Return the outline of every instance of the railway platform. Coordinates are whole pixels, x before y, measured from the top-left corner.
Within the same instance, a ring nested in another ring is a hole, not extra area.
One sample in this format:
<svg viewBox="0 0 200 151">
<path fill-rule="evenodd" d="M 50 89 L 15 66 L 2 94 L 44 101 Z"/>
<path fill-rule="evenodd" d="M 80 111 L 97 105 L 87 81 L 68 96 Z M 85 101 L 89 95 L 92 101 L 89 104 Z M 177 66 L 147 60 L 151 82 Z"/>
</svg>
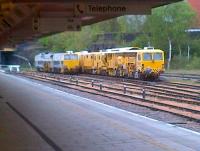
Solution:
<svg viewBox="0 0 200 151">
<path fill-rule="evenodd" d="M 137 151 L 200 151 L 200 133 L 168 124 L 148 118 L 113 107 L 103 104 L 75 95 L 60 91 L 38 83 L 22 78 L 17 77 L 3 73 L 0 73 L 0 150 L 5 151 L 30 151 L 34 150 L 41 151 L 49 151 L 53 150 L 58 151 Z"/>
</svg>

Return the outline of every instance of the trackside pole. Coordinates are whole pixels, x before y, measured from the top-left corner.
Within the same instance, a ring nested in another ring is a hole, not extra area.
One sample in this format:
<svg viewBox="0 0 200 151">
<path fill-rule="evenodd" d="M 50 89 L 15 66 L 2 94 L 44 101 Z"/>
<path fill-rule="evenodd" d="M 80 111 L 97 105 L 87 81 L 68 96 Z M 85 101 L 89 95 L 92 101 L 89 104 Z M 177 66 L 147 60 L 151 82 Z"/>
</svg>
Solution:
<svg viewBox="0 0 200 151">
<path fill-rule="evenodd" d="M 146 93 L 144 87 L 142 90 L 142 98 L 145 99 Z"/>
<path fill-rule="evenodd" d="M 77 86 L 79 82 L 77 77 L 76 84 Z"/>
<path fill-rule="evenodd" d="M 124 89 L 124 94 L 128 93 L 127 92 L 127 88 L 124 84 L 123 89 L 124 87 L 123 91 Z"/>
<path fill-rule="evenodd" d="M 102 91 L 102 83 L 100 83 L 99 88 L 100 86 L 100 91 Z"/>
</svg>

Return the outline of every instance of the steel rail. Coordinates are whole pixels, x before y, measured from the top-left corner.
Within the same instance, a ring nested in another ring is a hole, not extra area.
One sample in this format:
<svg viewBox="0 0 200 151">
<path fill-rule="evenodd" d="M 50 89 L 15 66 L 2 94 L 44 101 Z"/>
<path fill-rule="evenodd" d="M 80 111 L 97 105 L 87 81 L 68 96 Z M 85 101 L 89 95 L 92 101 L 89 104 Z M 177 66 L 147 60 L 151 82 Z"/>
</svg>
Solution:
<svg viewBox="0 0 200 151">
<path fill-rule="evenodd" d="M 156 97 L 153 95 L 147 93 L 145 97 L 146 98 L 143 98 L 141 93 L 137 92 L 137 93 L 132 91 L 132 93 L 131 94 L 129 89 L 125 94 L 123 87 L 115 87 L 109 86 L 104 84 L 100 90 L 100 83 L 95 83 L 92 87 L 91 82 L 80 80 L 78 80 L 74 78 L 65 79 L 59 78 L 61 77 L 43 75 L 29 74 L 25 73 L 27 74 L 20 74 L 20 75 L 37 80 L 41 81 L 46 82 L 64 87 L 81 91 L 98 95 L 100 95 L 119 100 L 124 102 L 138 105 L 159 110 L 160 110 L 189 118 L 199 121 L 200 119 L 200 103 L 196 101 L 181 99 L 183 100 L 176 99 L 172 99 L 171 96 L 169 97 L 157 95 Z"/>
</svg>

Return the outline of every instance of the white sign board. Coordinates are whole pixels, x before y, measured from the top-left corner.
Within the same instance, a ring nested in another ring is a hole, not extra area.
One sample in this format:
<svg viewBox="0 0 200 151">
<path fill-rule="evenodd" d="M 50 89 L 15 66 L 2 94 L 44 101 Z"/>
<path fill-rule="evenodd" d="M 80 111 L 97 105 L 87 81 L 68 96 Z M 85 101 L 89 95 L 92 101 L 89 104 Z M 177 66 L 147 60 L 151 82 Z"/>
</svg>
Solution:
<svg viewBox="0 0 200 151">
<path fill-rule="evenodd" d="M 88 3 L 75 3 L 74 5 L 74 9 L 75 15 L 79 16 L 84 15 L 114 15 L 131 14 L 141 14 L 145 12 L 148 14 L 152 13 L 151 12 L 151 9 L 144 5 L 138 4 L 137 3 L 137 7 L 136 7 L 131 4 L 106 4 Z"/>
<path fill-rule="evenodd" d="M 67 31 L 80 31 L 81 29 L 81 22 L 80 18 L 39 18 L 38 20 L 37 27 L 38 25 L 37 32 L 44 33 L 54 32 Z M 36 26 L 34 25 L 33 25 L 34 27 Z"/>
</svg>

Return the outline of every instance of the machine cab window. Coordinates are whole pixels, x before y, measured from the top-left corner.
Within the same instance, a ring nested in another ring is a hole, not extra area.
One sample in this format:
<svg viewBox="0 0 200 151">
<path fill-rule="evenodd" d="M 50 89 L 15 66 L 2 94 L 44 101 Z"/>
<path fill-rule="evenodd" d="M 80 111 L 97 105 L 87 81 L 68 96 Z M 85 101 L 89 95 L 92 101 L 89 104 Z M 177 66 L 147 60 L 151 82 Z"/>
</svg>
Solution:
<svg viewBox="0 0 200 151">
<path fill-rule="evenodd" d="M 143 59 L 144 61 L 148 61 L 152 60 L 152 53 L 144 53 L 143 55 Z"/>
<path fill-rule="evenodd" d="M 78 60 L 78 55 L 74 54 L 68 54 L 64 56 L 64 59 L 67 60 Z"/>
<path fill-rule="evenodd" d="M 163 60 L 163 58 L 162 53 L 154 53 L 153 58 L 155 60 Z"/>
<path fill-rule="evenodd" d="M 78 55 L 74 54 L 71 54 L 70 57 L 71 60 L 78 60 Z"/>
</svg>

